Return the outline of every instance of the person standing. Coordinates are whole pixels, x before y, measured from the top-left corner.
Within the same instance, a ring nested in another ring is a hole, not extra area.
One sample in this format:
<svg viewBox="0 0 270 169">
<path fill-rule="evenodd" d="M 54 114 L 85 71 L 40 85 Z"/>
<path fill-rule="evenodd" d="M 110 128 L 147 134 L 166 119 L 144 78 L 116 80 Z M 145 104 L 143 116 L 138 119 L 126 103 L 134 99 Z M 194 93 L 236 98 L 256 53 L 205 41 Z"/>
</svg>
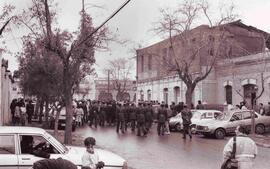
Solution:
<svg viewBox="0 0 270 169">
<path fill-rule="evenodd" d="M 235 158 L 237 162 L 238 160 L 238 168 L 241 169 L 253 169 L 254 167 L 254 161 L 256 157 L 258 152 L 256 144 L 252 139 L 247 136 L 248 133 L 246 129 L 242 126 L 237 126 L 236 131 L 235 129 L 236 137 L 236 145 Z M 232 137 L 225 146 L 223 152 L 223 161 L 225 161 L 231 157 L 233 150 L 233 144 L 234 142 Z"/>
<path fill-rule="evenodd" d="M 29 124 L 33 123 L 32 122 L 32 118 L 34 111 L 34 105 L 32 104 L 32 100 L 29 100 L 28 104 L 26 106 L 26 112 L 27 116 L 28 120 L 27 118 Z"/>
<path fill-rule="evenodd" d="M 158 110 L 157 117 L 157 123 L 158 121 L 157 129 L 158 135 L 164 135 L 165 129 L 166 125 L 165 127 L 165 123 L 167 120 L 168 115 L 167 114 L 167 109 L 166 109 L 164 104 L 161 104 L 161 108 Z"/>
<path fill-rule="evenodd" d="M 10 108 L 12 116 L 12 124 L 14 125 L 15 124 L 15 120 L 14 116 L 15 112 L 15 108 L 17 103 L 17 99 L 13 99 L 10 105 Z"/>
<path fill-rule="evenodd" d="M 270 102 L 268 102 L 268 105 L 266 111 L 266 116 L 270 116 Z"/>
<path fill-rule="evenodd" d="M 264 116 L 266 111 L 265 110 L 263 103 L 260 103 L 259 106 L 259 114 L 263 116 Z"/>
<path fill-rule="evenodd" d="M 202 100 L 198 100 L 198 105 L 197 103 L 196 109 L 204 109 L 204 107 L 201 101 Z"/>
<path fill-rule="evenodd" d="M 186 139 L 186 134 L 188 134 L 191 140 L 192 138 L 191 131 L 190 129 L 192 114 L 190 110 L 187 106 L 186 104 L 185 104 L 183 109 L 181 113 L 183 124 L 183 139 Z"/>
</svg>

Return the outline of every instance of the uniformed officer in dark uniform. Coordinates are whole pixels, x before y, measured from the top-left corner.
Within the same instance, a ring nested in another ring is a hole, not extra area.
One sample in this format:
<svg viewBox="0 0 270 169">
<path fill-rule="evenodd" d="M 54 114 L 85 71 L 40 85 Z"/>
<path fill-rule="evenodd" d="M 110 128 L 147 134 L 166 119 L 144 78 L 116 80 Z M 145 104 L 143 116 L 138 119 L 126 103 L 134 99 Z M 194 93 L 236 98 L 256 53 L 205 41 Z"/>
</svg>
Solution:
<svg viewBox="0 0 270 169">
<path fill-rule="evenodd" d="M 119 129 L 121 129 L 121 132 L 124 133 L 125 133 L 125 124 L 124 109 L 121 107 L 123 106 L 119 103 L 120 104 L 117 104 L 116 110 L 117 114 L 116 119 L 116 132 L 119 133 Z"/>
<path fill-rule="evenodd" d="M 164 135 L 164 134 L 165 130 L 164 132 L 166 125 L 165 127 L 165 123 L 167 120 L 168 114 L 167 116 L 167 111 L 164 104 L 161 104 L 161 108 L 159 108 L 157 116 L 157 123 L 158 121 L 157 129 L 158 135 Z"/>
<path fill-rule="evenodd" d="M 135 131 L 136 123 L 136 114 L 137 108 L 136 108 L 134 103 L 132 103 L 130 107 L 129 118 L 131 127 L 131 131 L 135 132 L 133 131 Z"/>
<path fill-rule="evenodd" d="M 139 106 L 137 110 L 137 136 L 141 136 L 141 134 L 142 132 L 144 137 L 145 136 L 147 135 L 147 132 L 145 128 L 145 110 L 142 106 L 142 103 L 139 103 Z"/>
<path fill-rule="evenodd" d="M 185 103 L 184 106 L 182 107 L 184 107 L 181 113 L 183 124 L 183 139 L 186 139 L 186 134 L 188 134 L 191 140 L 192 138 L 190 127 L 191 122 L 192 114 L 190 110 Z"/>
<path fill-rule="evenodd" d="M 145 111 L 146 115 L 145 113 L 146 119 L 146 131 L 148 132 L 152 126 L 153 120 L 153 114 L 154 116 L 153 110 L 151 104 L 152 103 L 148 103 L 146 109 L 145 107 Z"/>
</svg>

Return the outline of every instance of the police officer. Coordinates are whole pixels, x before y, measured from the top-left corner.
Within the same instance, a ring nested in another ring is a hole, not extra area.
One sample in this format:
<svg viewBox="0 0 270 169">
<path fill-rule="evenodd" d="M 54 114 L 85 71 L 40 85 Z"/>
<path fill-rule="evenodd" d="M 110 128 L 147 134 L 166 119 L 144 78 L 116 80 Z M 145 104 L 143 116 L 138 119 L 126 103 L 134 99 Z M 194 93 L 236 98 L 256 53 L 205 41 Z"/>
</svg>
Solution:
<svg viewBox="0 0 270 169">
<path fill-rule="evenodd" d="M 159 108 L 157 116 L 157 123 L 158 121 L 157 129 L 158 135 L 164 135 L 164 134 L 165 130 L 164 132 L 166 125 L 165 127 L 165 123 L 167 120 L 168 114 L 167 116 L 167 111 L 164 104 L 161 104 L 161 108 Z"/>
<path fill-rule="evenodd" d="M 151 104 L 152 103 L 148 103 L 146 109 L 145 108 L 146 115 L 145 113 L 146 121 L 146 130 L 148 133 L 152 125 L 153 119 L 153 113 L 154 115 L 153 110 Z"/>
<path fill-rule="evenodd" d="M 125 126 L 124 108 L 123 110 L 122 105 L 119 103 L 118 102 L 116 109 L 117 114 L 116 119 L 116 132 L 119 133 L 119 129 L 121 129 L 121 131 L 124 135 L 125 132 L 124 128 Z"/>
<path fill-rule="evenodd" d="M 142 103 L 139 103 L 139 106 L 137 110 L 137 136 L 141 136 L 141 132 L 143 132 L 143 136 L 146 136 L 147 134 L 147 132 L 145 128 L 145 110 L 142 106 Z"/>
<path fill-rule="evenodd" d="M 134 132 L 135 131 L 136 123 L 136 109 L 138 108 L 136 108 L 134 103 L 132 103 L 130 108 L 129 117 L 130 122 L 131 126 L 131 131 Z"/>
</svg>

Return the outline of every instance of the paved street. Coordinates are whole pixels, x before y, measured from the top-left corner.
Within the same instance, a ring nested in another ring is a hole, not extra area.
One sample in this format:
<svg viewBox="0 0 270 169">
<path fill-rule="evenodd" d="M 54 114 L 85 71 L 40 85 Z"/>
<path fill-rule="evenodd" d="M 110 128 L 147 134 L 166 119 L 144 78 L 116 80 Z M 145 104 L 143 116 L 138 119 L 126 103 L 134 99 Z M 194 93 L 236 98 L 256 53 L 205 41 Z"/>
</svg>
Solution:
<svg viewBox="0 0 270 169">
<path fill-rule="evenodd" d="M 124 135 L 115 133 L 115 128 L 109 127 L 94 129 L 87 127 L 76 130 L 76 134 L 82 135 L 82 137 L 93 136 L 97 139 L 97 145 L 101 147 L 116 153 L 127 159 L 129 166 L 134 169 L 140 169 L 144 168 L 151 169 L 183 168 L 179 166 L 182 166 L 186 169 L 218 169 L 221 162 L 223 148 L 228 139 L 224 140 L 218 140 L 211 138 L 205 138 L 201 136 L 194 136 L 191 142 L 188 138 L 185 142 L 181 137 L 181 133 L 172 133 L 163 137 L 156 134 L 155 128 L 152 128 L 152 132 L 146 137 L 138 137 L 130 131 Z M 259 147 L 259 154 L 256 160 L 256 169 L 265 169 L 269 167 L 270 149 Z"/>
</svg>

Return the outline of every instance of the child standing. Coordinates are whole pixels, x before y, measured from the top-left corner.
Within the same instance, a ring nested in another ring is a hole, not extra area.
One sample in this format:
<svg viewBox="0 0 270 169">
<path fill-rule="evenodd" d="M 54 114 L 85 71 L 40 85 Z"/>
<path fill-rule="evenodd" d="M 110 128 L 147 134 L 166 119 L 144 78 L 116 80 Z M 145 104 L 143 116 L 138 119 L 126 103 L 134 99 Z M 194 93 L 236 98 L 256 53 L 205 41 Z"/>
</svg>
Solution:
<svg viewBox="0 0 270 169">
<path fill-rule="evenodd" d="M 83 154 L 82 161 L 82 169 L 100 169 L 104 167 L 104 162 L 100 161 L 99 160 L 98 154 L 95 152 L 94 147 L 94 146 L 96 142 L 95 138 L 91 137 L 89 137 L 84 140 L 84 144 L 86 148 L 86 152 Z"/>
</svg>

